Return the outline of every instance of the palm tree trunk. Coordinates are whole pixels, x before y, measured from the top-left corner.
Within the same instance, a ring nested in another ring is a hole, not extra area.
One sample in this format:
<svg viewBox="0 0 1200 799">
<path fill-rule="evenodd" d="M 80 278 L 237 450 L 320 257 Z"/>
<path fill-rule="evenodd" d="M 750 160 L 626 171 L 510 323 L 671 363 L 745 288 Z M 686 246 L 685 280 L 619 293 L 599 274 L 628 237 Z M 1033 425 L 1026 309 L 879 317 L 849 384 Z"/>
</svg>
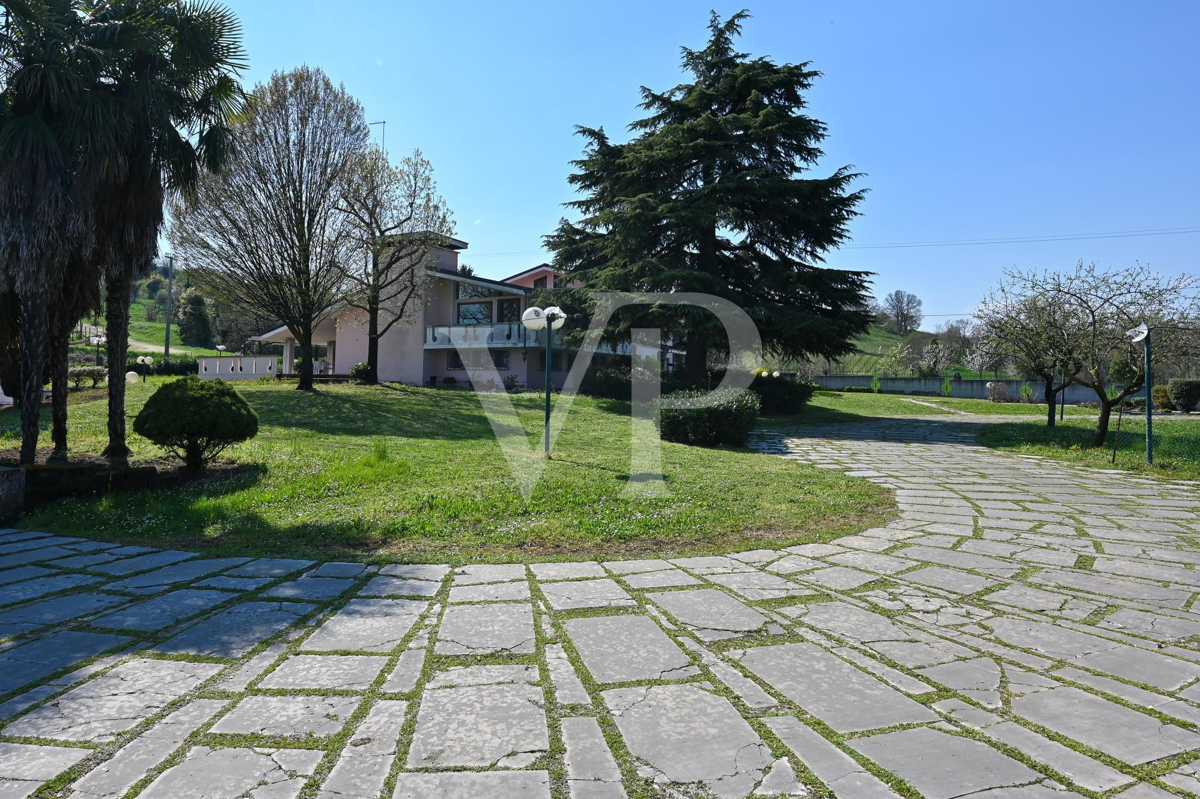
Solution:
<svg viewBox="0 0 1200 799">
<path fill-rule="evenodd" d="M 43 286 L 27 286 L 19 295 L 21 323 L 20 327 L 21 395 L 21 426 L 22 440 L 19 461 L 22 465 L 35 463 L 39 433 L 40 411 L 44 385 L 43 381 L 47 348 L 48 294 Z"/>
<path fill-rule="evenodd" d="M 53 451 L 49 460 L 59 462 L 66 462 L 68 455 L 68 377 L 69 332 L 56 330 L 51 336 L 49 342 L 49 350 L 52 392 L 52 431 Z"/>
<path fill-rule="evenodd" d="M 108 369 L 108 444 L 103 454 L 109 461 L 111 466 L 123 466 L 127 463 L 129 451 L 126 441 L 125 394 L 125 374 L 127 361 L 130 293 L 131 276 L 129 271 L 123 270 L 118 274 L 109 274 L 106 287 L 106 326 Z"/>
</svg>

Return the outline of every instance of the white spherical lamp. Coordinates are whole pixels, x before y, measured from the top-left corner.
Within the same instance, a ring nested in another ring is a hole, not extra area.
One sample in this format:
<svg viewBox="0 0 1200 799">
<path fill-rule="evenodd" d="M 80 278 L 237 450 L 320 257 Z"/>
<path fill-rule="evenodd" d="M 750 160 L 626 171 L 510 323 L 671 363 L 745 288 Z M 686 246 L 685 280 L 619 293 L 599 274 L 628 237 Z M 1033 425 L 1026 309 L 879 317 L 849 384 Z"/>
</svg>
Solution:
<svg viewBox="0 0 1200 799">
<path fill-rule="evenodd" d="M 522 315 L 521 322 L 526 329 L 532 331 L 539 331 L 545 328 L 547 323 L 546 318 L 546 314 L 540 307 L 529 307 Z"/>
<path fill-rule="evenodd" d="M 551 324 L 552 329 L 557 330 L 564 326 L 566 315 L 558 306 L 549 306 L 544 312 L 547 317 L 553 317 Z"/>
</svg>

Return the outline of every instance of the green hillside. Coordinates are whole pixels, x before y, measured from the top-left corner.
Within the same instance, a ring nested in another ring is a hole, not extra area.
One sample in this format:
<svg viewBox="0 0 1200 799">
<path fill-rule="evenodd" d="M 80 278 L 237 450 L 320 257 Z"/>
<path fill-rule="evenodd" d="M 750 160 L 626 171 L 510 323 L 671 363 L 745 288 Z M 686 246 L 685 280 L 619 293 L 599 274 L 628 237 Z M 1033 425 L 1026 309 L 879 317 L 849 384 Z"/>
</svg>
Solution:
<svg viewBox="0 0 1200 799">
<path fill-rule="evenodd" d="M 151 322 L 146 320 L 146 308 L 153 303 L 150 298 L 139 298 L 132 303 L 130 309 L 130 339 L 136 341 L 161 347 L 165 343 L 166 327 L 165 322 L 161 317 L 156 321 Z M 218 355 L 217 350 L 185 346 L 179 341 L 177 327 L 172 327 L 172 354 L 189 355 Z"/>
</svg>

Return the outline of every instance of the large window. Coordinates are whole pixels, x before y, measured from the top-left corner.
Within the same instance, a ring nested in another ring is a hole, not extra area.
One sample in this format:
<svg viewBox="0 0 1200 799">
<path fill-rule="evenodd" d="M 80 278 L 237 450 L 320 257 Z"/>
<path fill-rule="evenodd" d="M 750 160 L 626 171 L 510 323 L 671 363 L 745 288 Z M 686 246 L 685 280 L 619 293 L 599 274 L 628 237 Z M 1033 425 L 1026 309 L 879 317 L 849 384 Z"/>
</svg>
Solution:
<svg viewBox="0 0 1200 799">
<path fill-rule="evenodd" d="M 520 308 L 520 299 L 514 298 L 502 299 L 497 301 L 497 311 L 498 321 L 502 323 L 512 323 L 519 322 L 521 313 Z"/>
<path fill-rule="evenodd" d="M 506 350 L 490 350 L 493 364 L 497 370 L 509 370 L 509 359 L 510 353 Z"/>
<path fill-rule="evenodd" d="M 503 296 L 503 292 L 499 290 L 471 284 L 456 282 L 456 298 L 462 300 L 489 298 Z"/>
<path fill-rule="evenodd" d="M 451 351 L 447 353 L 447 370 L 460 370 L 464 369 L 464 365 L 460 355 L 457 351 Z"/>
<path fill-rule="evenodd" d="M 506 350 L 488 350 L 494 368 L 502 371 L 510 369 L 510 352 Z M 467 367 L 459 351 L 448 351 L 447 356 L 447 370 L 462 370 Z M 467 359 L 473 368 L 477 368 L 484 363 L 484 354 L 479 349 L 469 353 Z"/>
<path fill-rule="evenodd" d="M 562 372 L 562 352 L 554 352 L 552 362 L 552 372 Z M 546 353 L 543 351 L 539 353 L 540 358 L 539 362 L 540 370 L 545 373 L 546 369 Z"/>
<path fill-rule="evenodd" d="M 548 280 L 549 279 L 545 276 L 535 279 L 533 286 L 536 289 L 542 289 L 547 288 Z"/>
<path fill-rule="evenodd" d="M 467 325 L 490 324 L 492 320 L 492 302 L 463 302 L 458 304 L 458 324 Z"/>
</svg>

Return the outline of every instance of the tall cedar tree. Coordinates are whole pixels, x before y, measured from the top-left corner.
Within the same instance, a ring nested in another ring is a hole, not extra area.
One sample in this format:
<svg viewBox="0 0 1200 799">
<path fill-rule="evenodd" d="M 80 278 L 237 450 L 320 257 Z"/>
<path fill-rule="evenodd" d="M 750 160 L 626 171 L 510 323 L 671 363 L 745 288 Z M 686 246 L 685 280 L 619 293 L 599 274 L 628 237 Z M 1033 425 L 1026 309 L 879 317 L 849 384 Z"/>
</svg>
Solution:
<svg viewBox="0 0 1200 799">
<path fill-rule="evenodd" d="M 804 94 L 818 75 L 807 63 L 781 65 L 737 51 L 733 43 L 749 13 L 742 11 L 724 22 L 714 13 L 710 22 L 711 37 L 704 50 L 683 49 L 682 64 L 695 80 L 661 93 L 643 87 L 641 107 L 651 114 L 629 126 L 639 134 L 626 144 L 613 144 L 602 129 L 576 128 L 588 142 L 569 181 L 585 196 L 567 204 L 582 214 L 578 223 L 565 220 L 544 240 L 567 277 L 595 290 L 711 293 L 736 303 L 755 319 L 767 350 L 785 358 L 838 357 L 854 351 L 850 339 L 867 330 L 873 318 L 868 309 L 869 273 L 821 268 L 825 253 L 850 237 L 846 228 L 865 192 L 849 190 L 858 174 L 843 166 L 828 177 L 801 177 L 816 165 L 827 126 L 804 114 Z M 616 322 L 617 329 L 652 321 L 686 344 L 687 379 L 695 385 L 706 385 L 708 357 L 728 347 L 718 321 L 706 311 L 675 307 L 627 314 Z"/>
</svg>

